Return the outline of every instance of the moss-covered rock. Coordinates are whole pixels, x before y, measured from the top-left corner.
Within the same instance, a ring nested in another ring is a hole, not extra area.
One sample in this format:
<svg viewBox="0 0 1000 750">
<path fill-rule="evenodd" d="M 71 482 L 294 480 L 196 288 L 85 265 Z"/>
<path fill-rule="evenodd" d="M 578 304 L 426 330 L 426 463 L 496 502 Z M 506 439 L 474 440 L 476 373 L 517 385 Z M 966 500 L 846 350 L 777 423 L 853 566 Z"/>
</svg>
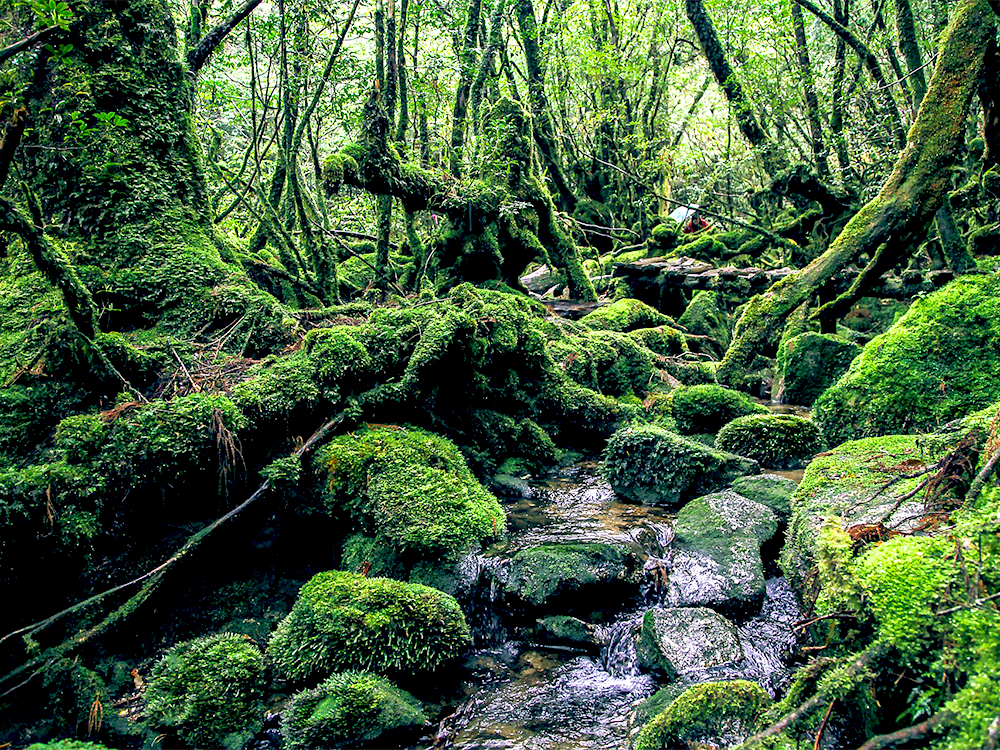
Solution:
<svg viewBox="0 0 1000 750">
<path fill-rule="evenodd" d="M 801 467 L 821 449 L 820 429 L 810 420 L 793 415 L 754 414 L 738 418 L 726 424 L 718 433 L 716 444 L 719 449 L 751 458 L 759 462 L 762 466 L 774 469 L 791 469 Z"/>
<path fill-rule="evenodd" d="M 596 310 L 583 317 L 579 322 L 593 329 L 615 331 L 624 333 L 638 329 L 667 325 L 672 323 L 671 319 L 645 303 L 635 299 L 626 298 L 617 300 Z"/>
<path fill-rule="evenodd" d="M 568 646 L 572 646 L 589 650 L 598 650 L 598 643 L 594 626 L 575 617 L 563 615 L 551 615 L 537 620 L 534 631 L 540 642 Z"/>
<path fill-rule="evenodd" d="M 732 482 L 731 489 L 736 493 L 770 508 L 781 521 L 787 519 L 791 513 L 791 499 L 798 486 L 793 480 L 773 474 L 761 474 L 753 476 L 741 477 Z"/>
<path fill-rule="evenodd" d="M 676 323 L 693 335 L 707 338 L 703 340 L 699 350 L 719 356 L 725 351 L 729 344 L 731 336 L 729 319 L 725 312 L 720 308 L 717 293 L 712 291 L 704 290 L 695 293 L 687 307 Z"/>
<path fill-rule="evenodd" d="M 243 747 L 263 723 L 263 702 L 264 692 L 263 657 L 259 649 L 245 636 L 223 633 L 178 644 L 171 648 L 156 665 L 150 675 L 146 694 L 148 722 L 151 726 L 175 732 L 180 738 L 194 746 L 215 746 L 235 750 Z"/>
<path fill-rule="evenodd" d="M 716 433 L 726 424 L 736 418 L 752 414 L 765 414 L 768 410 L 744 394 L 713 384 L 705 384 L 679 389 L 673 394 L 672 409 L 680 434 L 707 433 Z"/>
<path fill-rule="evenodd" d="M 817 399 L 814 413 L 830 445 L 861 437 L 924 431 L 978 409 L 1000 398 L 1000 300 L 996 294 L 997 275 L 963 275 L 940 290 L 916 301 L 902 318 L 885 333 L 869 342 L 844 376 Z"/>
<path fill-rule="evenodd" d="M 290 750 L 310 750 L 314 748 L 346 748 L 381 739 L 386 740 L 385 734 L 423 727 L 428 721 L 421 702 L 383 677 L 366 672 L 348 671 L 333 674 L 314 688 L 297 693 L 292 697 L 282 715 L 281 727 L 285 745 Z"/>
<path fill-rule="evenodd" d="M 686 338 L 680 331 L 667 325 L 657 327 L 643 328 L 631 331 L 629 335 L 643 346 L 661 356 L 668 357 L 675 357 L 683 355 L 688 349 Z"/>
<path fill-rule="evenodd" d="M 766 582 L 761 552 L 762 546 L 773 538 L 778 528 L 776 517 L 770 509 L 730 490 L 700 497 L 690 502 L 679 511 L 674 527 L 675 536 L 666 589 L 667 601 L 674 606 L 701 606 L 710 607 L 731 616 L 745 617 L 757 612 L 764 599 Z"/>
<path fill-rule="evenodd" d="M 564 544 L 547 544 L 518 551 L 511 559 L 503 585 L 506 596 L 521 605 L 535 608 L 543 606 L 570 611 L 593 611 L 595 599 L 607 600 L 628 598 L 630 586 L 638 584 L 641 576 L 641 564 L 634 549 L 626 545 L 583 542 Z"/>
<path fill-rule="evenodd" d="M 352 573 L 332 571 L 318 574 L 303 586 L 290 613 L 279 625 L 270 640 L 267 651 L 280 675 L 293 682 L 300 683 L 325 677 L 337 671 L 358 669 L 393 675 L 428 674 L 451 662 L 470 644 L 469 631 L 462 613 L 453 597 L 428 587 L 381 578 L 368 578 Z"/>
<path fill-rule="evenodd" d="M 776 389 L 776 396 L 781 402 L 811 406 L 818 396 L 841 377 L 861 350 L 857 344 L 835 335 L 806 332 L 783 342 L 779 350 L 777 362 L 778 383 Z"/>
<path fill-rule="evenodd" d="M 728 745 L 738 744 L 747 738 L 757 727 L 771 701 L 766 692 L 755 682 L 741 681 L 707 682 L 688 688 L 643 728 L 636 740 L 636 750 L 665 750 L 680 746 L 691 747 L 723 741 Z"/>
<path fill-rule="evenodd" d="M 692 497 L 724 487 L 740 476 L 757 473 L 759 467 L 755 461 L 712 449 L 655 425 L 624 428 L 613 435 L 606 448 L 602 470 L 617 494 L 635 502 L 658 505 L 676 505 Z"/>
<path fill-rule="evenodd" d="M 365 429 L 336 438 L 317 453 L 314 463 L 321 477 L 324 509 L 329 513 L 350 515 L 358 532 L 372 540 L 367 551 L 355 544 L 348 547 L 344 562 L 347 569 L 356 570 L 367 561 L 372 574 L 406 578 L 426 576 L 433 567 L 451 567 L 463 553 L 499 536 L 505 528 L 505 517 L 495 497 L 477 482 L 456 446 L 444 438 L 417 429 L 383 426 Z M 371 556 L 372 547 L 378 551 L 378 557 Z"/>
<path fill-rule="evenodd" d="M 632 336 L 613 331 L 595 330 L 550 342 L 549 352 L 556 363 L 577 383 L 613 397 L 644 393 L 649 390 L 654 380 L 655 355 Z"/>
<path fill-rule="evenodd" d="M 711 675 L 713 670 L 737 664 L 745 657 L 735 626 L 722 616 L 710 609 L 697 607 L 680 608 L 653 608 L 644 614 L 636 645 L 640 668 L 671 680 L 683 675 L 688 677 Z"/>
</svg>

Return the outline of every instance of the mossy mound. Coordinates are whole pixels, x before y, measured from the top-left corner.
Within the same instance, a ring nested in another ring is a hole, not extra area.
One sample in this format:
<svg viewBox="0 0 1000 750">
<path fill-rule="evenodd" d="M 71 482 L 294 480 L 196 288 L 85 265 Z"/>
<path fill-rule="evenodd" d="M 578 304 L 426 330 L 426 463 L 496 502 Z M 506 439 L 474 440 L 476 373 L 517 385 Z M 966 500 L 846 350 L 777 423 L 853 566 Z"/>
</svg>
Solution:
<svg viewBox="0 0 1000 750">
<path fill-rule="evenodd" d="M 818 396 L 841 377 L 861 350 L 856 344 L 837 336 L 812 332 L 807 332 L 783 342 L 779 350 L 777 364 L 779 383 L 778 388 L 780 400 L 784 403 L 811 406 Z"/>
<path fill-rule="evenodd" d="M 601 470 L 616 493 L 632 501 L 654 505 L 676 505 L 690 498 L 724 487 L 740 476 L 758 473 L 759 465 L 750 459 L 713 449 L 654 425 L 625 428 L 614 434 L 608 442 Z"/>
<path fill-rule="evenodd" d="M 688 349 L 685 335 L 676 329 L 665 325 L 656 327 L 638 329 L 631 331 L 629 335 L 643 346 L 661 356 L 670 357 L 682 356 Z"/>
<path fill-rule="evenodd" d="M 718 433 L 716 444 L 719 449 L 754 459 L 764 467 L 775 469 L 788 469 L 799 468 L 821 449 L 820 429 L 812 421 L 794 415 L 754 414 L 738 418 L 726 424 Z"/>
<path fill-rule="evenodd" d="M 693 747 L 708 743 L 715 744 L 722 740 L 728 745 L 738 744 L 755 730 L 771 700 L 765 691 L 754 682 L 734 681 L 704 683 L 688 688 L 642 729 L 635 743 L 636 750 L 667 750 L 678 746 Z"/>
<path fill-rule="evenodd" d="M 737 478 L 731 485 L 731 489 L 738 494 L 755 501 L 771 509 L 779 519 L 786 519 L 791 513 L 791 499 L 797 489 L 797 485 L 793 480 L 773 474 L 762 474 L 758 475 Z"/>
<path fill-rule="evenodd" d="M 314 748 L 342 748 L 353 747 L 382 738 L 388 733 L 422 727 L 427 721 L 421 702 L 386 679 L 367 672 L 349 671 L 332 674 L 315 688 L 297 693 L 290 700 L 282 716 L 281 727 L 285 745 L 290 750 L 310 750 Z"/>
<path fill-rule="evenodd" d="M 655 357 L 651 351 L 631 336 L 613 331 L 595 330 L 553 341 L 549 346 L 549 351 L 555 362 L 559 363 L 568 376 L 581 385 L 612 397 L 643 394 L 653 385 Z"/>
<path fill-rule="evenodd" d="M 924 431 L 979 409 L 1000 398 L 1000 298 L 996 293 L 998 275 L 963 275 L 940 290 L 914 302 L 905 315 L 885 333 L 869 342 L 844 376 L 817 399 L 814 412 L 830 445 L 862 437 Z"/>
<path fill-rule="evenodd" d="M 499 536 L 505 528 L 506 518 L 495 497 L 474 478 L 458 448 L 447 439 L 414 428 L 378 426 L 337 437 L 317 453 L 314 463 L 320 477 L 325 512 L 350 516 L 358 532 L 371 540 L 368 552 L 354 545 L 344 566 L 354 570 L 369 562 L 371 575 L 408 578 L 416 567 L 425 575 L 428 567 L 453 565 L 463 553 Z M 378 556 L 371 556 L 371 548 L 378 551 Z"/>
<path fill-rule="evenodd" d="M 638 584 L 641 576 L 641 565 L 635 551 L 627 545 L 583 542 L 566 544 L 547 544 L 518 551 L 511 560 L 504 585 L 505 594 L 522 606 L 535 607 L 548 606 L 567 611 L 592 611 L 595 598 L 606 600 L 626 598 L 628 586 Z"/>
<path fill-rule="evenodd" d="M 716 433 L 726 424 L 736 418 L 752 414 L 766 414 L 768 410 L 743 393 L 731 390 L 719 385 L 705 384 L 678 389 L 673 395 L 672 410 L 679 432 L 686 435 L 697 433 Z"/>
<path fill-rule="evenodd" d="M 730 343 L 731 335 L 728 316 L 720 307 L 716 291 L 701 290 L 695 293 L 687 307 L 677 322 L 680 327 L 697 336 L 707 337 L 698 348 L 700 350 L 720 357 Z"/>
<path fill-rule="evenodd" d="M 262 727 L 264 690 L 263 657 L 259 649 L 245 636 L 224 633 L 177 644 L 171 648 L 155 666 L 149 678 L 146 699 L 148 708 L 147 721 L 151 726 L 176 732 L 180 738 L 194 746 L 212 746 L 238 750 Z"/>
<path fill-rule="evenodd" d="M 624 333 L 638 329 L 667 325 L 673 323 L 671 319 L 645 303 L 635 299 L 628 298 L 617 300 L 608 305 L 603 306 L 583 317 L 579 322 L 593 329 L 615 331 Z"/>
<path fill-rule="evenodd" d="M 469 630 L 457 602 L 450 596 L 432 588 L 381 578 L 369 578 L 346 572 L 331 571 L 317 574 L 302 587 L 291 611 L 272 635 L 267 651 L 280 675 L 296 684 L 322 678 L 338 671 L 356 669 L 373 671 L 382 674 L 426 674 L 436 671 L 457 657 L 470 643 Z"/>
</svg>

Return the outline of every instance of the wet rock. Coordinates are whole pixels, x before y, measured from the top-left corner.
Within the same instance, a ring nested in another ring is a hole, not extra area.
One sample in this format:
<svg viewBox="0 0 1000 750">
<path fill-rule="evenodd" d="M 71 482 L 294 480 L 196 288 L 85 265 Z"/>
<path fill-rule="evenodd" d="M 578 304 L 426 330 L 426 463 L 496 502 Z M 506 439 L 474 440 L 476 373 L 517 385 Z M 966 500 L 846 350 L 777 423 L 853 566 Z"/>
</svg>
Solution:
<svg viewBox="0 0 1000 750">
<path fill-rule="evenodd" d="M 603 468 L 604 474 L 617 494 L 632 501 L 653 505 L 677 505 L 689 498 L 725 487 L 739 476 L 757 473 L 760 469 L 756 461 L 713 449 L 654 425 L 628 427 L 615 433 L 608 442 Z"/>
<path fill-rule="evenodd" d="M 508 474 L 496 474 L 493 478 L 493 488 L 496 493 L 506 497 L 532 499 L 535 495 L 535 491 L 526 480 L 519 477 Z"/>
<path fill-rule="evenodd" d="M 746 617 L 758 611 L 764 599 L 766 582 L 760 548 L 776 534 L 778 526 L 776 516 L 769 508 L 732 491 L 725 491 L 701 497 L 687 504 L 678 514 L 674 530 L 675 534 L 673 553 L 669 561 L 666 601 L 675 606 L 707 606 L 731 616 Z"/>
<path fill-rule="evenodd" d="M 506 596 L 530 607 L 556 607 L 564 611 L 587 611 L 608 606 L 608 600 L 621 601 L 633 592 L 630 587 L 639 585 L 642 567 L 635 550 L 625 544 L 583 543 L 565 544 L 548 544 L 521 550 L 511 558 L 503 584 Z"/>
<path fill-rule="evenodd" d="M 725 618 L 712 610 L 701 607 L 684 608 L 655 608 L 645 612 L 636 645 L 637 655 L 640 667 L 647 671 L 659 674 L 669 680 L 696 674 L 710 674 L 714 671 L 735 665 L 743 660 L 744 654 L 735 626 Z"/>
<path fill-rule="evenodd" d="M 792 480 L 775 474 L 761 474 L 753 476 L 741 477 L 732 482 L 731 489 L 735 492 L 749 499 L 764 505 L 771 509 L 779 519 L 787 519 L 791 513 L 791 499 L 798 485 Z"/>
<path fill-rule="evenodd" d="M 579 619 L 571 616 L 556 615 L 538 619 L 535 628 L 535 635 L 540 643 L 570 646 L 596 651 L 598 647 L 594 626 Z"/>
<path fill-rule="evenodd" d="M 834 384 L 848 368 L 861 349 L 857 344 L 835 335 L 807 332 L 783 342 L 777 361 L 778 377 L 777 398 L 783 403 L 798 404 L 810 406 L 823 391 Z"/>
</svg>

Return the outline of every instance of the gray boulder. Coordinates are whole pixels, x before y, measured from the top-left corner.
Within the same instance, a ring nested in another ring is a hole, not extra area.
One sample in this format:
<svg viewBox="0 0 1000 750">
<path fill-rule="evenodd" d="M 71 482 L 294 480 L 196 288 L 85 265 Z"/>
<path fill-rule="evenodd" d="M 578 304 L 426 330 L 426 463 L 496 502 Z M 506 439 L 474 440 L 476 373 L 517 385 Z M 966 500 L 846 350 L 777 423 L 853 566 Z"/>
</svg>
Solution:
<svg viewBox="0 0 1000 750">
<path fill-rule="evenodd" d="M 710 675 L 715 671 L 736 665 L 744 659 L 744 653 L 735 626 L 724 617 L 707 608 L 654 608 L 645 613 L 636 643 L 636 651 L 640 668 L 658 675 L 669 681 L 681 677 Z"/>
</svg>

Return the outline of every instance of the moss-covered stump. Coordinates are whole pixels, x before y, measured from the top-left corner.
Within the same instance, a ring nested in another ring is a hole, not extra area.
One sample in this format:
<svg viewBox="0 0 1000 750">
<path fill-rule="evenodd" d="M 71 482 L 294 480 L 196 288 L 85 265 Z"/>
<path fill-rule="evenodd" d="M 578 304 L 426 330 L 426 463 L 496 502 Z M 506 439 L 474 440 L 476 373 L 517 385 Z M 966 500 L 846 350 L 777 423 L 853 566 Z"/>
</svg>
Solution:
<svg viewBox="0 0 1000 750">
<path fill-rule="evenodd" d="M 462 613 L 454 598 L 435 589 L 416 584 L 407 584 L 385 578 L 368 578 L 350 573 L 332 571 L 318 574 L 303 586 L 290 613 L 272 634 L 267 651 L 279 674 L 291 682 L 300 683 L 323 678 L 337 671 L 357 669 L 392 675 L 425 675 L 436 671 L 456 658 L 470 643 L 469 631 Z"/>
<path fill-rule="evenodd" d="M 761 549 L 777 532 L 778 524 L 774 514 L 768 507 L 730 491 L 725 491 L 701 497 L 688 503 L 679 511 L 674 527 L 675 536 L 666 589 L 667 601 L 674 606 L 695 606 L 710 607 L 729 616 L 742 617 L 756 614 L 765 598 L 765 578 Z"/>
<path fill-rule="evenodd" d="M 324 510 L 333 515 L 349 515 L 357 531 L 345 545 L 342 566 L 356 572 L 366 565 L 371 575 L 397 577 L 418 582 L 438 582 L 465 552 L 499 536 L 504 531 L 506 518 L 495 497 L 474 478 L 458 448 L 447 439 L 413 428 L 379 426 L 340 436 L 316 453 L 314 462 L 322 489 Z"/>
<path fill-rule="evenodd" d="M 421 702 L 383 677 L 366 672 L 348 671 L 333 674 L 314 688 L 300 692 L 292 697 L 282 715 L 281 729 L 286 747 L 290 750 L 311 750 L 315 748 L 350 748 L 377 740 L 387 740 L 387 735 L 422 728 L 428 722 Z"/>
<path fill-rule="evenodd" d="M 632 594 L 640 581 L 642 567 L 635 550 L 628 545 L 591 542 L 547 544 L 518 551 L 511 559 L 502 583 L 504 593 L 508 600 L 520 607 L 531 609 L 545 608 L 559 612 L 588 613 L 597 609 L 595 602 L 602 602 L 600 608 L 608 606 L 610 602 L 622 602 Z"/>
<path fill-rule="evenodd" d="M 744 659 L 744 653 L 735 626 L 721 615 L 707 608 L 687 607 L 683 608 L 653 608 L 644 614 L 636 645 L 640 668 L 669 680 L 682 676 L 695 678 L 708 676 L 721 668 L 734 666 Z"/>
<path fill-rule="evenodd" d="M 224 633 L 178 644 L 171 648 L 156 665 L 150 675 L 145 696 L 147 703 L 147 722 L 151 727 L 176 733 L 182 740 L 195 747 L 223 747 L 229 750 L 240 750 L 263 725 L 264 672 L 262 653 L 246 636 Z"/>
<path fill-rule="evenodd" d="M 755 414 L 738 418 L 728 423 L 719 431 L 715 445 L 720 449 L 756 460 L 761 466 L 773 469 L 789 469 L 800 468 L 820 450 L 822 443 L 819 429 L 815 423 L 807 419 L 793 415 Z"/>
<path fill-rule="evenodd" d="M 595 310 L 582 318 L 581 323 L 595 330 L 610 330 L 624 333 L 643 328 L 649 328 L 666 325 L 673 323 L 670 318 L 645 303 L 635 299 L 628 298 L 618 300 Z"/>
<path fill-rule="evenodd" d="M 1000 298 L 995 292 L 1000 275 L 964 275 L 933 294 L 916 301 L 902 318 L 885 333 L 869 342 L 844 376 L 817 399 L 814 412 L 830 445 L 862 437 L 924 431 L 978 409 L 1000 398 Z"/>
<path fill-rule="evenodd" d="M 705 337 L 694 340 L 699 342 L 698 350 L 719 357 L 724 353 L 730 342 L 731 333 L 728 315 L 719 307 L 717 294 L 713 291 L 703 290 L 695 293 L 684 312 L 677 321 L 679 326 L 698 337 Z"/>
<path fill-rule="evenodd" d="M 761 474 L 759 475 L 736 478 L 731 485 L 731 489 L 738 494 L 766 506 L 772 510 L 780 521 L 786 520 L 791 514 L 791 499 L 799 486 L 793 480 L 773 474 Z"/>
<path fill-rule="evenodd" d="M 800 585 L 815 565 L 820 564 L 821 578 L 843 576 L 844 554 L 849 559 L 853 542 L 848 532 L 875 540 L 913 529 L 923 514 L 922 496 L 906 498 L 919 484 L 921 477 L 905 477 L 934 463 L 941 453 L 917 436 L 888 436 L 879 438 L 868 438 L 843 444 L 814 459 L 808 467 L 792 501 L 793 511 L 781 560 L 783 570 L 796 585 Z M 882 489 L 892 479 L 892 485 Z"/>
<path fill-rule="evenodd" d="M 712 449 L 655 425 L 627 427 L 614 434 L 608 443 L 604 456 L 602 471 L 617 494 L 631 501 L 653 505 L 677 505 L 692 497 L 725 487 L 739 476 L 758 473 L 760 466 L 753 460 Z"/>
<path fill-rule="evenodd" d="M 713 384 L 702 384 L 679 389 L 673 394 L 672 409 L 678 430 L 681 434 L 716 433 L 726 424 L 736 418 L 752 414 L 763 414 L 769 412 L 764 406 L 755 402 L 745 394 Z"/>
<path fill-rule="evenodd" d="M 758 728 L 765 710 L 772 703 L 766 692 L 755 682 L 740 681 L 707 682 L 688 688 L 643 728 L 635 742 L 635 750 L 669 750 L 676 747 L 693 747 L 722 744 L 732 746 L 741 743 Z"/>
<path fill-rule="evenodd" d="M 776 398 L 783 403 L 811 406 L 818 396 L 841 377 L 861 350 L 858 345 L 836 335 L 807 332 L 783 342 L 778 352 Z"/>
</svg>

